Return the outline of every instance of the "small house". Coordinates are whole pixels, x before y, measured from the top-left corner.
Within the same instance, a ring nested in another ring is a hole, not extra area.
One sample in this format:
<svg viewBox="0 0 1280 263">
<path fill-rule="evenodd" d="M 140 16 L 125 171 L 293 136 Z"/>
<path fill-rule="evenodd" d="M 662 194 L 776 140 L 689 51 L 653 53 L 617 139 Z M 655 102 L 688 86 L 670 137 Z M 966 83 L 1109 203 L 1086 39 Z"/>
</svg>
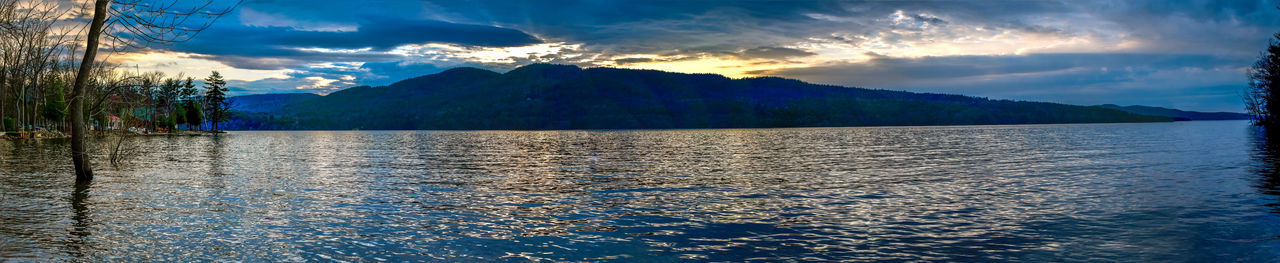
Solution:
<svg viewBox="0 0 1280 263">
<path fill-rule="evenodd" d="M 107 130 L 120 130 L 124 128 L 123 120 L 120 118 L 116 116 L 109 116 L 107 117 L 108 121 Z"/>
</svg>

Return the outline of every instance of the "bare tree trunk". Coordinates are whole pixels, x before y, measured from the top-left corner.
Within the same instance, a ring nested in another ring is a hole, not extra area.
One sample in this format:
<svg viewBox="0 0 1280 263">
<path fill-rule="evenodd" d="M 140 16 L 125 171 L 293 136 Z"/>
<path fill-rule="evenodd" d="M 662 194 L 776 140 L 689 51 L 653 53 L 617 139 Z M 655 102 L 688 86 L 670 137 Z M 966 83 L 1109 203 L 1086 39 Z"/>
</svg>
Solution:
<svg viewBox="0 0 1280 263">
<path fill-rule="evenodd" d="M 8 75 L 6 71 L 8 67 L 0 66 L 0 133 L 6 132 L 9 128 L 4 126 L 3 119 L 6 115 L 5 114 L 7 105 L 5 104 L 7 97 L 8 92 L 7 83 Z M 0 61 L 3 61 L 3 58 L 0 58 Z"/>
<path fill-rule="evenodd" d="M 18 91 L 18 103 L 16 104 L 17 108 L 16 114 L 15 123 L 20 128 L 16 131 L 26 131 L 25 118 L 25 107 L 27 102 L 27 98 L 25 90 L 25 87 L 21 85 L 21 82 L 16 82 L 14 86 Z M 20 75 L 20 73 L 16 73 L 15 75 Z"/>
<path fill-rule="evenodd" d="M 86 97 L 86 88 L 98 48 L 99 38 L 102 33 L 107 10 L 110 0 L 96 0 L 94 14 L 87 37 L 87 44 L 82 61 L 73 85 L 71 113 L 72 123 L 71 153 L 76 173 L 77 182 L 87 182 L 92 180 L 92 170 L 90 161 L 86 151 L 85 138 L 86 129 L 84 115 L 84 101 Z"/>
<path fill-rule="evenodd" d="M 153 97 L 153 88 L 149 86 L 145 88 L 148 89 L 146 93 L 147 97 L 147 104 L 145 107 L 149 109 L 147 113 L 148 115 L 148 125 L 147 133 L 156 129 L 154 116 L 156 107 L 154 106 Z"/>
</svg>

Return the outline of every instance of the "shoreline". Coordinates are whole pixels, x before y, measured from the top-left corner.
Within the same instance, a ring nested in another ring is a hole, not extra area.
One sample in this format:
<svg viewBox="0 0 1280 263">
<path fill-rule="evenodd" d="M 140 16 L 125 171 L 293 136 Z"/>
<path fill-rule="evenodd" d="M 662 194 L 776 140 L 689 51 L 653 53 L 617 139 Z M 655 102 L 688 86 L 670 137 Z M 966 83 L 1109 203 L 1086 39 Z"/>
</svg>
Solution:
<svg viewBox="0 0 1280 263">
<path fill-rule="evenodd" d="M 535 132 L 540 131 L 653 131 L 676 130 L 727 130 L 750 129 L 800 129 L 823 128 L 924 128 L 983 127 L 1024 126 L 1049 125 L 1098 125 L 1121 124 L 1147 124 L 1193 122 L 1224 121 L 1247 121 L 1243 119 L 1232 119 L 1230 120 L 1202 120 L 1180 121 L 1132 122 L 1076 122 L 1054 123 L 1023 123 L 1001 124 L 953 124 L 931 125 L 877 125 L 855 126 L 787 126 L 765 127 L 717 127 L 695 128 L 607 128 L 593 129 L 589 128 L 579 129 L 231 129 L 226 131 L 243 131 L 247 132 L 266 131 L 531 131 Z"/>
<path fill-rule="evenodd" d="M 33 135 L 29 137 L 21 135 L 28 132 L 0 132 L 0 140 L 34 140 L 57 139 L 69 139 L 70 135 L 60 131 L 41 130 L 32 132 Z M 182 131 L 175 133 L 160 132 L 150 133 L 139 133 L 126 131 L 122 133 L 129 137 L 142 136 L 208 136 L 229 133 L 226 131 Z M 89 131 L 89 137 L 104 137 L 112 135 L 105 131 Z"/>
</svg>

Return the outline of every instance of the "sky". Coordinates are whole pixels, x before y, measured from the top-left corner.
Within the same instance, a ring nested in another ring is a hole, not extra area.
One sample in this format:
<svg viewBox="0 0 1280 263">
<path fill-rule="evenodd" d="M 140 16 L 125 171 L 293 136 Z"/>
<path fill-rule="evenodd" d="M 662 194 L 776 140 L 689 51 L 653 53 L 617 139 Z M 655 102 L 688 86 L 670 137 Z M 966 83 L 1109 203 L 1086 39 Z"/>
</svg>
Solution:
<svg viewBox="0 0 1280 263">
<path fill-rule="evenodd" d="M 245 0 L 238 8 L 190 41 L 132 50 L 111 56 L 111 61 L 132 68 L 204 76 L 217 69 L 228 79 L 233 95 L 304 92 L 324 94 L 358 85 L 379 86 L 456 67 L 477 67 L 501 72 L 532 63 L 551 63 L 595 67 L 637 68 L 692 73 L 716 73 L 736 78 L 774 76 L 842 86 L 969 95 L 997 99 L 1032 100 L 1084 105 L 1107 104 L 1160 106 L 1203 111 L 1243 111 L 1240 95 L 1247 82 L 1246 71 L 1280 27 L 1280 3 L 1265 1 L 743 1 L 712 0 L 650 1 L 553 0 L 549 1 L 383 0 L 353 1 Z"/>
</svg>

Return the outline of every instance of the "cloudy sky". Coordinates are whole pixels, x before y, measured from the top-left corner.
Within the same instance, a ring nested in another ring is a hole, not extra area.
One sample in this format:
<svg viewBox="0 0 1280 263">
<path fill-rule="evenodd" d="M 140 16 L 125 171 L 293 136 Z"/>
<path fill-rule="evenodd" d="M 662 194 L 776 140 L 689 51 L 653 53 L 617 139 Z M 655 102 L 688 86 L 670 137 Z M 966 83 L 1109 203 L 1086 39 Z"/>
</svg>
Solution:
<svg viewBox="0 0 1280 263">
<path fill-rule="evenodd" d="M 324 1 L 246 0 L 239 8 L 191 41 L 111 56 L 113 61 L 134 67 L 201 76 L 216 68 L 229 78 L 235 95 L 293 92 L 325 93 L 357 85 L 385 85 L 406 78 L 468 65 L 502 72 L 525 64 L 542 62 L 597 67 L 645 68 L 679 72 L 716 73 L 733 77 L 778 76 L 818 83 L 871 88 L 961 94 L 995 98 L 1083 104 L 1138 104 L 1210 111 L 1242 111 L 1239 95 L 1246 81 L 1245 71 L 1280 26 L 1280 12 L 1273 1 L 942 1 L 734 1 L 702 0 L 668 1 L 512 1 L 418 0 Z"/>
</svg>

